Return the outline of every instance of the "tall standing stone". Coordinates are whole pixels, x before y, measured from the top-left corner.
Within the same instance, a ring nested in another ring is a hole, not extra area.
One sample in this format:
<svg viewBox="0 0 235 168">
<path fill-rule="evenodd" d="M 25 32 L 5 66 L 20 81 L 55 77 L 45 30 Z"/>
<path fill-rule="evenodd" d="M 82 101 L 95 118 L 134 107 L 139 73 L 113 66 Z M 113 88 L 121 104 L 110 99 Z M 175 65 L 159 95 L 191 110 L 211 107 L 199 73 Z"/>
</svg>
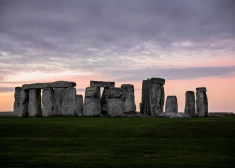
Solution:
<svg viewBox="0 0 235 168">
<path fill-rule="evenodd" d="M 108 114 L 108 110 L 107 106 L 108 102 L 109 91 L 110 87 L 104 87 L 104 88 L 101 98 L 101 112 L 103 115 L 107 115 Z"/>
<path fill-rule="evenodd" d="M 85 97 L 83 111 L 83 115 L 86 116 L 96 116 L 100 114 L 101 114 L 101 110 L 100 95 L 100 88 L 98 87 L 87 87 L 85 93 Z"/>
<path fill-rule="evenodd" d="M 54 92 L 55 104 L 55 114 L 57 115 L 61 115 L 62 113 L 62 108 L 63 98 L 63 94 L 62 96 L 63 90 L 66 88 L 54 88 Z"/>
<path fill-rule="evenodd" d="M 161 78 L 152 78 L 150 79 L 149 90 L 149 98 L 150 110 L 150 114 L 153 115 L 157 115 L 163 113 L 164 99 L 163 99 L 165 94 L 164 93 L 164 89 L 163 85 L 165 84 L 165 80 Z"/>
<path fill-rule="evenodd" d="M 200 88 L 196 88 L 196 116 L 201 117 L 207 117 L 208 115 L 208 100 L 206 92 L 207 91 L 205 87 L 198 87 Z"/>
<path fill-rule="evenodd" d="M 77 105 L 76 100 L 76 88 L 65 88 L 62 92 L 62 111 L 61 115 L 64 116 L 72 116 L 76 115 L 76 106 L 77 108 L 76 103 Z"/>
<path fill-rule="evenodd" d="M 81 95 L 76 95 L 76 115 L 81 115 L 83 112 L 83 96 Z"/>
<path fill-rule="evenodd" d="M 131 113 L 135 113 L 136 111 L 136 107 L 134 93 L 134 86 L 130 84 L 123 84 L 124 85 L 121 85 L 122 90 L 123 88 L 123 95 L 124 109 L 124 113 L 126 114 Z"/>
<path fill-rule="evenodd" d="M 195 96 L 194 91 L 186 91 L 185 97 L 186 96 L 185 102 L 185 106 L 184 113 L 190 115 L 192 117 L 196 116 L 195 115 Z"/>
<path fill-rule="evenodd" d="M 15 87 L 14 100 L 15 98 L 14 103 L 14 108 L 13 106 L 14 112 L 14 116 L 17 116 L 20 104 L 20 96 L 22 88 L 20 87 Z"/>
<path fill-rule="evenodd" d="M 108 115 L 112 117 L 121 116 L 125 115 L 124 114 L 124 110 L 123 97 L 123 89 L 121 88 L 110 88 L 108 103 Z"/>
<path fill-rule="evenodd" d="M 28 112 L 28 116 L 31 117 L 40 116 L 42 115 L 41 106 L 41 89 L 30 89 L 29 92 L 29 97 Z"/>
<path fill-rule="evenodd" d="M 45 88 L 43 89 L 42 100 L 42 116 L 46 117 L 48 116 L 52 116 L 56 114 L 55 111 L 55 101 L 53 88 Z"/>
<path fill-rule="evenodd" d="M 147 80 L 143 80 L 142 85 L 142 96 L 141 105 L 140 112 L 145 115 L 149 115 L 151 114 L 149 108 L 150 104 L 149 103 L 149 90 L 150 82 L 148 78 Z"/>
<path fill-rule="evenodd" d="M 165 112 L 169 112 L 178 113 L 178 106 L 177 97 L 175 96 L 167 96 L 165 110 Z"/>
<path fill-rule="evenodd" d="M 23 90 L 22 88 L 20 95 L 20 103 L 19 107 L 18 112 L 16 115 L 17 117 L 21 117 L 28 116 L 28 110 L 29 94 L 29 90 Z"/>
</svg>

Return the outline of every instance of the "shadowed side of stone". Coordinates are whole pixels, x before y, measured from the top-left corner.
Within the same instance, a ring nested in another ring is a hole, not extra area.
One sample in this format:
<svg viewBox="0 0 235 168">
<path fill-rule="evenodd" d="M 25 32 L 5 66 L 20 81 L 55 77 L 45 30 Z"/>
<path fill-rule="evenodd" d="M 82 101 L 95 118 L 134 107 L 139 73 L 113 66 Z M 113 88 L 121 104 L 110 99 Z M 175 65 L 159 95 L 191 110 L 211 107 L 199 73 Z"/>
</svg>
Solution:
<svg viewBox="0 0 235 168">
<path fill-rule="evenodd" d="M 76 115 L 79 115 L 83 113 L 83 96 L 81 95 L 76 95 Z"/>
<path fill-rule="evenodd" d="M 123 89 L 121 88 L 110 88 L 108 102 L 108 115 L 112 117 L 123 116 L 124 114 L 123 96 Z"/>
<path fill-rule="evenodd" d="M 42 100 L 42 116 L 46 117 L 48 116 L 52 116 L 56 114 L 55 111 L 55 104 L 54 93 L 53 88 L 45 88 L 43 89 Z"/>
<path fill-rule="evenodd" d="M 101 98 L 101 111 L 103 112 L 100 112 L 104 115 L 107 115 L 108 114 L 108 110 L 107 106 L 108 102 L 109 90 L 111 88 L 107 87 L 104 87 L 104 88 Z"/>
<path fill-rule="evenodd" d="M 122 85 L 121 86 L 122 90 L 123 88 L 123 96 L 124 108 L 124 112 L 125 114 L 129 113 L 133 113 L 133 115 L 136 111 L 136 107 L 134 94 L 134 85 L 128 84 L 124 84 Z"/>
<path fill-rule="evenodd" d="M 96 116 L 100 114 L 101 114 L 101 110 L 100 95 L 100 88 L 98 87 L 87 87 L 85 93 L 85 97 L 83 111 L 83 115 L 86 116 Z"/>
<path fill-rule="evenodd" d="M 149 106 L 150 106 L 149 101 L 149 89 L 150 83 L 149 79 L 147 80 L 143 80 L 142 85 L 142 95 L 141 102 L 140 113 L 146 115 L 150 115 L 150 114 L 149 111 L 150 113 Z"/>
<path fill-rule="evenodd" d="M 22 88 L 20 95 L 20 103 L 19 107 L 18 112 L 16 115 L 17 117 L 21 117 L 28 116 L 28 108 L 29 94 L 29 90 L 23 90 Z"/>
<path fill-rule="evenodd" d="M 20 96 L 22 88 L 20 87 L 15 87 L 14 100 L 14 105 L 13 109 L 14 109 L 13 115 L 16 116 L 17 116 L 18 110 L 19 110 L 20 102 Z"/>
<path fill-rule="evenodd" d="M 177 97 L 175 96 L 167 96 L 165 110 L 165 112 L 169 112 L 178 113 L 178 106 Z"/>
<path fill-rule="evenodd" d="M 90 87 L 114 87 L 115 86 L 115 82 L 111 82 L 101 81 L 90 81 Z"/>
<path fill-rule="evenodd" d="M 190 115 L 192 117 L 196 116 L 195 115 L 195 96 L 194 91 L 186 91 L 185 95 L 186 97 L 185 102 L 185 106 L 184 113 Z"/>
<path fill-rule="evenodd" d="M 208 102 L 207 95 L 205 91 L 206 90 L 202 90 L 201 92 L 201 90 L 197 88 L 197 90 L 200 90 L 196 92 L 196 116 L 199 117 L 207 117 L 208 115 Z"/>
<path fill-rule="evenodd" d="M 31 117 L 41 116 L 42 115 L 41 104 L 41 89 L 30 89 L 29 92 L 29 97 L 28 112 L 28 116 Z"/>
<path fill-rule="evenodd" d="M 75 87 L 76 85 L 76 83 L 75 82 L 61 81 L 55 81 L 57 82 L 45 83 L 40 83 L 28 84 L 24 84 L 22 87 L 22 89 L 36 89 L 51 88 L 66 88 Z"/>
<path fill-rule="evenodd" d="M 62 110 L 61 115 L 64 116 L 72 116 L 76 115 L 76 106 L 77 108 L 76 103 L 77 105 L 76 98 L 76 88 L 65 88 L 62 92 Z"/>
</svg>

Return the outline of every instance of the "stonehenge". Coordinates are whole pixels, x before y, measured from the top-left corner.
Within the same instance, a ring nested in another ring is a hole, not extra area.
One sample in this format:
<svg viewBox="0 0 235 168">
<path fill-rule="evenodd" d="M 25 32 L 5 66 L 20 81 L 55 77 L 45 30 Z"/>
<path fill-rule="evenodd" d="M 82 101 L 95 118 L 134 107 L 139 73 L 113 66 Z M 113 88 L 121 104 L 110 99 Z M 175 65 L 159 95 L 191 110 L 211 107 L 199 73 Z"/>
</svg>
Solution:
<svg viewBox="0 0 235 168">
<path fill-rule="evenodd" d="M 199 117 L 207 117 L 208 115 L 208 101 L 206 91 L 207 91 L 205 87 L 198 87 L 200 88 L 196 88 L 196 116 Z"/>
<path fill-rule="evenodd" d="M 166 114 L 168 112 L 178 113 L 178 106 L 177 97 L 175 96 L 167 96 L 165 110 Z"/>
<path fill-rule="evenodd" d="M 194 91 L 186 91 L 185 96 L 185 104 L 184 113 L 190 115 L 191 117 L 195 117 L 195 96 Z"/>
<path fill-rule="evenodd" d="M 202 117 L 208 117 L 208 100 L 205 87 L 200 87 L 196 88 L 196 99 L 195 96 L 194 91 L 186 91 L 185 96 L 185 102 L 184 113 L 178 113 L 178 103 L 176 95 L 168 95 L 165 102 L 165 92 L 164 87 L 165 83 L 165 79 L 161 78 L 153 77 L 142 81 L 142 89 L 141 102 L 139 103 L 140 113 L 136 112 L 135 93 L 134 85 L 130 84 L 123 84 L 119 87 L 115 87 L 115 82 L 99 81 L 90 81 L 90 86 L 86 87 L 85 92 L 84 101 L 83 96 L 76 93 L 76 82 L 60 81 L 45 83 L 24 84 L 20 87 L 15 87 L 14 99 L 15 97 L 13 108 L 15 117 L 36 117 L 43 116 L 41 117 L 60 116 L 98 116 L 121 117 L 142 117 L 179 118 Z M 165 105 L 165 113 L 163 109 L 164 103 Z M 103 88 L 103 92 L 101 93 L 101 88 Z"/>
</svg>

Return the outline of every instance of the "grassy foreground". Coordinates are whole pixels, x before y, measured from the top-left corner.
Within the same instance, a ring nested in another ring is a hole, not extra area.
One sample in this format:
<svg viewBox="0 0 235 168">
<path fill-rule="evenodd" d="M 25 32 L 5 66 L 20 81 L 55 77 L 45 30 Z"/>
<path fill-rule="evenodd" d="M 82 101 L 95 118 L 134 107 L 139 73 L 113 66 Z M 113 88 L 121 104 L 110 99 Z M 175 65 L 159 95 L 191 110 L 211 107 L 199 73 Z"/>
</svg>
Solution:
<svg viewBox="0 0 235 168">
<path fill-rule="evenodd" d="M 212 168 L 233 167 L 235 164 L 235 116 L 228 116 L 223 118 L 204 118 L 182 119 L 150 118 L 103 118 L 69 117 L 33 118 L 24 118 L 0 117 L 0 167 L 124 167 L 201 167 L 214 167 Z"/>
</svg>

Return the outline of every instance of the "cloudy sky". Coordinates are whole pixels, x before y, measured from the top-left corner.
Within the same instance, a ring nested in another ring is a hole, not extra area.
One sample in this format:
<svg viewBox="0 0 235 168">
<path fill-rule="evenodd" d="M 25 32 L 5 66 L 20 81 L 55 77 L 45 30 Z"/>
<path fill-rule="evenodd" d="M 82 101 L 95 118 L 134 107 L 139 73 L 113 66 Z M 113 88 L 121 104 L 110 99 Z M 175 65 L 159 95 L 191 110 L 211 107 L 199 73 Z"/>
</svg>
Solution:
<svg viewBox="0 0 235 168">
<path fill-rule="evenodd" d="M 209 111 L 235 111 L 235 33 L 235 0 L 127 0 L 42 0 L 38 1 L 28 0 L 0 0 L 0 111 L 12 111 L 14 88 L 25 83 L 46 82 L 61 80 L 76 81 L 78 94 L 84 94 L 85 87 L 89 86 L 89 80 L 100 80 L 115 81 L 117 86 L 126 83 L 134 84 L 137 108 L 140 101 L 142 80 L 152 77 L 161 77 L 166 79 L 165 90 L 167 95 L 177 95 L 179 104 L 179 111 L 184 111 L 185 91 L 190 90 L 195 91 L 196 87 L 203 86 L 208 87 Z"/>
</svg>

